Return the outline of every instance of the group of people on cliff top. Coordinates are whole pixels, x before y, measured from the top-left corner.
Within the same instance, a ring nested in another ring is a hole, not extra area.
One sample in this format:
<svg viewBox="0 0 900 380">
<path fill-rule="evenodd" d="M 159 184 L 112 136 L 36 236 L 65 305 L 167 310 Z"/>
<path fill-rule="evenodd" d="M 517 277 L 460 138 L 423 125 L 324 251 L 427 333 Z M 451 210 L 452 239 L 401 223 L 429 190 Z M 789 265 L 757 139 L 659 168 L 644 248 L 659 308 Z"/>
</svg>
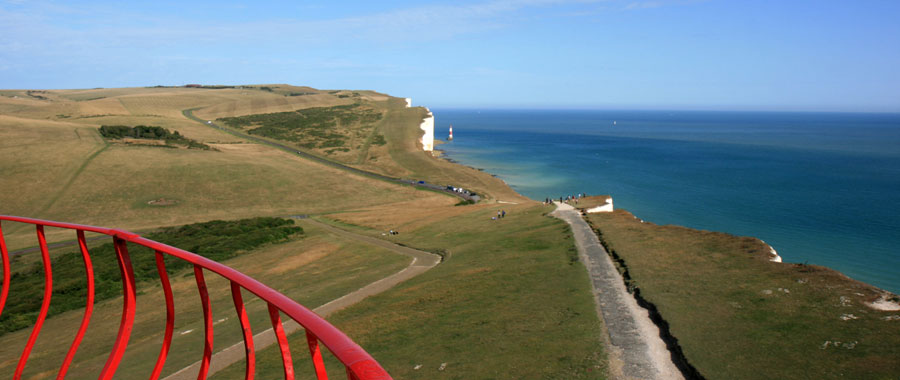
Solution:
<svg viewBox="0 0 900 380">
<path fill-rule="evenodd" d="M 578 204 L 578 200 L 584 197 L 589 196 L 585 193 L 579 193 L 575 195 L 571 195 L 563 197 L 559 197 L 559 203 L 563 203 L 570 204 L 570 203 Z M 542 204 L 548 205 L 553 203 L 554 199 L 547 197 Z"/>
<path fill-rule="evenodd" d="M 504 218 L 505 218 L 506 212 L 506 211 L 501 209 L 497 211 L 497 215 L 496 217 L 492 217 L 492 220 L 498 220 Z"/>
</svg>

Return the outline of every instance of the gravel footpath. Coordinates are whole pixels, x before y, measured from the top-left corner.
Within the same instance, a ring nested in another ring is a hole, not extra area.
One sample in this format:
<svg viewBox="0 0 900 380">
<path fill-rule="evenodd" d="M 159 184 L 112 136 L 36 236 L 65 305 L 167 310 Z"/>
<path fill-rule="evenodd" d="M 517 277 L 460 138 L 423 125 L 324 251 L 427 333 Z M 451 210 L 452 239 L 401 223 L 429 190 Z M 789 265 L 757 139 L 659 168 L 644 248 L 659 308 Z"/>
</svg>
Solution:
<svg viewBox="0 0 900 380">
<path fill-rule="evenodd" d="M 603 319 L 608 336 L 604 337 L 607 342 L 610 366 L 611 377 L 618 379 L 683 379 L 683 376 L 671 360 L 671 355 L 660 336 L 659 330 L 650 319 L 647 311 L 639 306 L 633 296 L 627 292 L 623 280 L 594 232 L 583 219 L 578 211 L 568 204 L 557 203 L 557 208 L 551 215 L 566 221 L 572 228 L 580 258 L 590 274 L 598 315 Z"/>
</svg>

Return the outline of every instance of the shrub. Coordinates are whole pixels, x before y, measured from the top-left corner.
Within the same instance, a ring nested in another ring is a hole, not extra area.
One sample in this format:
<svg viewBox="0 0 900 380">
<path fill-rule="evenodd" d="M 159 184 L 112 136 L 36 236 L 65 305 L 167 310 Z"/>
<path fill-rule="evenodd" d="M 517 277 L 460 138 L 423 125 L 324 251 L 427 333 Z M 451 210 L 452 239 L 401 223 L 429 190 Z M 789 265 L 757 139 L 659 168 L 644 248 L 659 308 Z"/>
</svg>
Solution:
<svg viewBox="0 0 900 380">
<path fill-rule="evenodd" d="M 104 138 L 113 139 L 130 138 L 160 140 L 165 140 L 167 144 L 172 144 L 185 146 L 190 149 L 191 148 L 208 150 L 212 148 L 207 145 L 185 137 L 181 135 L 178 131 L 171 132 L 167 129 L 157 126 L 148 126 L 140 125 L 132 127 L 121 125 L 104 125 L 99 128 L 100 133 Z"/>
<path fill-rule="evenodd" d="M 145 236 L 149 239 L 184 249 L 216 261 L 223 261 L 267 244 L 285 241 L 293 235 L 303 233 L 302 227 L 294 226 L 291 219 L 262 217 L 230 221 L 219 220 L 176 227 L 166 227 Z M 42 264 L 36 263 L 28 269 L 11 275 L 11 289 L 6 307 L 0 319 L 0 335 L 30 326 L 36 318 L 41 306 L 44 280 Z M 49 316 L 84 307 L 87 292 L 83 265 L 80 251 L 74 251 L 55 257 L 52 261 L 54 286 Z M 121 296 L 120 276 L 115 252 L 112 242 L 90 249 L 95 276 L 95 302 Z M 134 245 L 128 245 L 136 282 L 158 280 L 154 253 L 150 249 Z M 167 272 L 171 274 L 192 266 L 185 261 L 166 257 Z"/>
</svg>

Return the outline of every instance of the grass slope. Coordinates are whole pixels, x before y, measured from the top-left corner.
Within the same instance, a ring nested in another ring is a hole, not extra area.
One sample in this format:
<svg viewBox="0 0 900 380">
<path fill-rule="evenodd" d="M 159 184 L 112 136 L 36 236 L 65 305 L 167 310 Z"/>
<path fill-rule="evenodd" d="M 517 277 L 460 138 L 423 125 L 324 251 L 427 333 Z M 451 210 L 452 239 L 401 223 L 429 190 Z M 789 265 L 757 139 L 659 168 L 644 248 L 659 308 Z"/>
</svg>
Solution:
<svg viewBox="0 0 900 380">
<path fill-rule="evenodd" d="M 346 163 L 356 162 L 369 146 L 368 142 L 373 139 L 375 126 L 383 117 L 379 106 L 356 104 L 328 107 L 317 107 L 288 112 L 272 113 L 222 118 L 216 120 L 221 123 L 249 134 L 286 142 L 298 148 L 313 152 Z"/>
<path fill-rule="evenodd" d="M 15 158 L 0 160 L 0 186 L 16 190 L 0 193 L 0 213 L 107 226 L 136 230 L 215 219 L 314 213 L 413 200 L 422 196 L 421 192 L 358 176 L 348 176 L 341 172 L 267 147 L 253 144 L 183 117 L 182 109 L 201 107 L 200 113 L 229 105 L 248 103 L 253 111 L 275 111 L 285 107 L 318 107 L 351 102 L 334 94 L 319 92 L 314 95 L 290 96 L 290 93 L 309 92 L 308 88 L 273 86 L 275 92 L 253 89 L 198 89 L 170 88 L 67 90 L 44 91 L 39 94 L 43 99 L 29 97 L 26 91 L 7 91 L 0 101 L 0 157 Z M 108 147 L 96 130 L 102 125 L 156 125 L 214 147 L 215 151 L 187 151 L 118 145 Z M 33 245 L 33 231 L 17 228 L 5 231 L 11 249 Z M 167 206 L 149 206 L 148 202 L 162 198 L 178 201 Z M 52 229 L 47 237 L 52 241 L 72 238 Z M 355 100 L 382 99 L 372 93 L 362 92 Z"/>
<path fill-rule="evenodd" d="M 757 239 L 671 226 L 661 226 L 641 222 L 625 211 L 620 210 L 610 214 L 590 214 L 589 220 L 600 233 L 608 248 L 623 260 L 631 279 L 631 285 L 639 290 L 641 296 L 656 306 L 684 351 L 686 359 L 709 379 L 807 378 L 822 379 L 852 378 L 859 379 L 892 379 L 900 370 L 897 348 L 900 344 L 900 325 L 889 317 L 898 313 L 877 311 L 863 304 L 878 297 L 881 292 L 872 287 L 852 280 L 830 269 L 814 266 L 768 262 L 769 247 Z"/>
<path fill-rule="evenodd" d="M 215 89 L 110 89 L 50 91 L 0 97 L 0 133 L 23 134 L 13 143 L 0 146 L 0 155 L 15 154 L 16 160 L 0 161 L 0 170 L 15 174 L 0 178 L 0 185 L 30 186 L 30 195 L 0 194 L 0 212 L 139 230 L 217 219 L 299 214 L 324 214 L 355 231 L 375 236 L 392 227 L 402 232 L 392 240 L 444 254 L 448 260 L 426 274 L 336 315 L 332 320 L 381 360 L 396 377 L 430 378 L 439 373 L 452 378 L 604 378 L 605 355 L 600 342 L 601 324 L 597 319 L 584 268 L 574 261 L 574 248 L 565 224 L 543 215 L 547 210 L 520 196 L 491 175 L 433 157 L 418 145 L 424 108 L 406 108 L 403 100 L 368 91 L 325 91 L 281 85 Z M 185 118 L 181 110 L 199 108 L 193 113 L 204 120 L 350 104 L 361 103 L 385 113 L 354 158 L 357 167 L 390 175 L 464 187 L 489 196 L 482 204 L 454 207 L 458 199 L 353 175 L 230 135 Z M 308 238 L 229 260 L 228 264 L 265 282 L 312 308 L 395 270 L 398 264 L 367 253 L 372 249 L 327 237 L 317 240 L 314 230 L 305 228 Z M 147 287 L 138 302 L 140 319 L 123 368 L 130 368 L 122 377 L 145 377 L 156 355 L 161 330 L 160 291 Z M 113 145 L 97 154 L 103 143 L 95 129 L 102 125 L 156 125 L 212 146 L 216 151 L 182 150 Z M 200 315 L 191 273 L 185 273 L 176 287 L 181 296 L 176 336 L 180 351 L 173 351 L 167 373 L 199 359 L 200 321 L 185 318 Z M 79 363 L 72 378 L 86 377 L 101 366 L 110 342 L 107 332 L 116 331 L 119 304 L 113 301 L 99 304 L 90 332 L 94 338 L 79 353 Z M 76 327 L 81 315 L 73 310 L 51 319 L 28 373 L 48 375 L 67 349 L 57 342 Z M 14 363 L 22 331 L 0 338 L 0 378 Z M 230 318 L 217 327 L 217 347 L 238 339 L 239 330 Z M 33 230 L 9 231 L 11 247 L 34 245 Z M 489 198 L 518 202 L 504 221 L 491 221 L 498 208 Z M 228 291 L 213 292 L 214 308 L 232 315 Z M 253 326 L 266 326 L 263 306 L 256 304 L 251 313 L 263 320 Z M 52 169 L 40 174 L 39 165 L 20 171 L 19 167 L 35 160 Z M 49 230 L 50 240 L 71 239 L 70 234 Z M 24 143 L 40 148 L 46 156 L 16 147 Z M 147 202 L 158 199 L 177 201 L 154 207 Z M 210 289 L 227 289 L 226 285 L 210 280 Z M 280 249 L 299 245 L 309 248 L 293 252 Z M 294 357 L 305 357 L 302 341 Z M 45 207 L 50 195 L 58 197 L 51 207 Z M 39 178 L 42 186 L 30 185 Z"/>
<path fill-rule="evenodd" d="M 389 291 L 370 298 L 328 318 L 368 351 L 396 378 L 411 379 L 451 378 L 462 379 L 512 378 L 519 379 L 605 379 L 605 354 L 601 344 L 601 325 L 596 316 L 586 271 L 577 261 L 573 240 L 566 225 L 545 215 L 551 208 L 532 205 L 512 206 L 503 220 L 491 220 L 498 210 L 497 206 L 467 206 L 468 212 L 444 217 L 393 237 L 400 243 L 426 250 L 441 251 L 450 257 L 437 267 Z M 277 351 L 271 349 L 259 356 L 258 378 L 275 378 L 280 374 Z M 236 364 L 216 378 L 233 378 L 243 373 L 243 364 Z M 291 344 L 303 346 L 303 334 L 294 334 Z M 332 371 L 339 371 L 339 364 L 328 363 Z M 353 214 L 338 214 L 346 220 L 352 220 Z M 356 226 L 365 231 L 368 226 Z M 302 376 L 307 369 L 298 370 Z"/>
</svg>

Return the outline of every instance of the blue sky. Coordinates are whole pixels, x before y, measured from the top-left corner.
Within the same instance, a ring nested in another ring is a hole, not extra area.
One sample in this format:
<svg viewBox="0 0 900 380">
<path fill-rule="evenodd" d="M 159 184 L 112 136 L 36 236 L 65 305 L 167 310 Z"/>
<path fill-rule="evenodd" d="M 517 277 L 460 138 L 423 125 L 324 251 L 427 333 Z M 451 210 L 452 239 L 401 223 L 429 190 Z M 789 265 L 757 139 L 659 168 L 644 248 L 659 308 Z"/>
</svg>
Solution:
<svg viewBox="0 0 900 380">
<path fill-rule="evenodd" d="M 900 112 L 900 1 L 759 1 L 505 0 L 457 1 L 294 1 L 245 3 L 226 1 L 80 2 L 0 0 L 0 88 L 79 88 L 165 85 L 285 83 L 323 88 L 371 89 L 397 96 L 412 97 L 416 104 L 434 107 L 769 110 L 850 111 Z"/>
</svg>

